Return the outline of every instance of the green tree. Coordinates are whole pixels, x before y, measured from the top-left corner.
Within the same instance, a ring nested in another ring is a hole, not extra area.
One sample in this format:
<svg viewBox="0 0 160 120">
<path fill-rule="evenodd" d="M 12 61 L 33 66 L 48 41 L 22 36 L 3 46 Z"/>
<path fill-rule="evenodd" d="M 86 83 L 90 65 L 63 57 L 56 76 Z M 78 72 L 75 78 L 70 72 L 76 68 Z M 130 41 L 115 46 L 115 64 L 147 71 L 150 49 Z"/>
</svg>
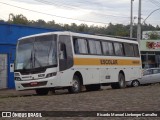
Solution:
<svg viewBox="0 0 160 120">
<path fill-rule="evenodd" d="M 1 23 L 6 21 L 4 21 L 4 20 L 0 20 Z"/>
<path fill-rule="evenodd" d="M 77 24 L 73 23 L 72 22 L 70 27 L 72 32 L 73 31 L 78 32 L 78 28 Z"/>
<path fill-rule="evenodd" d="M 69 31 L 85 33 L 98 34 L 111 35 L 116 36 L 129 37 L 129 35 L 130 25 L 116 24 L 109 23 L 107 26 L 95 26 L 94 24 L 90 26 L 86 25 L 88 24 L 82 24 L 78 25 L 75 23 L 70 24 L 72 25 L 66 24 L 68 23 L 64 24 L 56 23 L 54 20 L 46 22 L 44 20 L 40 19 L 36 21 L 32 20 L 27 20 L 27 18 L 21 14 L 19 15 L 15 15 L 11 13 L 9 16 L 9 20 L 8 21 L 9 23 L 20 24 L 34 26 L 49 28 L 51 28 L 61 30 L 65 30 Z M 151 31 L 160 30 L 160 27 L 158 25 L 155 27 L 150 24 L 142 24 L 142 31 Z M 136 38 L 137 36 L 137 24 L 134 24 L 133 27 L 133 37 Z M 151 37 L 151 38 L 156 39 L 157 37 L 154 33 Z"/>
<path fill-rule="evenodd" d="M 46 27 L 46 25 L 47 25 L 45 21 L 41 19 L 39 19 L 31 24 L 34 26 L 42 27 Z"/>
<path fill-rule="evenodd" d="M 157 32 L 153 32 L 149 35 L 151 37 L 149 38 L 155 40 L 159 39 L 159 36 Z"/>
<path fill-rule="evenodd" d="M 88 32 L 88 25 L 86 24 L 80 24 L 78 27 L 78 32 L 86 32 L 84 33 Z"/>
<path fill-rule="evenodd" d="M 158 24 L 156 27 L 156 30 L 160 30 L 160 28 Z"/>
<path fill-rule="evenodd" d="M 26 17 L 21 14 L 17 15 L 15 15 L 11 13 L 10 15 L 9 13 L 9 18 L 8 22 L 14 24 L 20 24 L 27 25 L 29 22 Z"/>
</svg>

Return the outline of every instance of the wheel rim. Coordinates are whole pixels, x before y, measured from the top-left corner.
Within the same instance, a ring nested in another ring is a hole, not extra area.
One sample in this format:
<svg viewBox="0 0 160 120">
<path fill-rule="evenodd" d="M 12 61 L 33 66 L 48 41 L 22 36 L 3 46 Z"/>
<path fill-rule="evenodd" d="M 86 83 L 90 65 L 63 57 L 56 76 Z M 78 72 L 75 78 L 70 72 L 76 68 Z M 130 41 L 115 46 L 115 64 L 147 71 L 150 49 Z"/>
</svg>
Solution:
<svg viewBox="0 0 160 120">
<path fill-rule="evenodd" d="M 123 87 L 124 86 L 124 82 L 123 79 L 120 79 L 120 86 Z"/>
<path fill-rule="evenodd" d="M 120 87 L 124 87 L 125 85 L 123 76 L 120 76 L 120 80 L 119 78 L 120 83 Z"/>
<path fill-rule="evenodd" d="M 140 86 L 139 85 L 138 81 L 134 81 L 133 84 L 134 87 Z"/>
<path fill-rule="evenodd" d="M 79 84 L 77 80 L 73 80 L 73 84 L 72 87 L 73 85 L 73 90 L 76 91 L 80 90 L 79 89 Z"/>
</svg>

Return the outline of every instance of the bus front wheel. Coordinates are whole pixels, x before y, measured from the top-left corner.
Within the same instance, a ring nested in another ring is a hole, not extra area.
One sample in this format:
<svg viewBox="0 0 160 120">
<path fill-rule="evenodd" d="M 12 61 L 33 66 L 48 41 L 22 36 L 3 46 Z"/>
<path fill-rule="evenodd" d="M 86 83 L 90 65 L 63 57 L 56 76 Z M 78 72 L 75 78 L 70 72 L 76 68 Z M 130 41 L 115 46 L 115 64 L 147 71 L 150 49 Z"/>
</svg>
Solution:
<svg viewBox="0 0 160 120">
<path fill-rule="evenodd" d="M 74 75 L 72 82 L 72 87 L 71 85 L 68 89 L 69 93 L 77 93 L 81 92 L 81 84 L 80 80 L 78 76 Z"/>
</svg>

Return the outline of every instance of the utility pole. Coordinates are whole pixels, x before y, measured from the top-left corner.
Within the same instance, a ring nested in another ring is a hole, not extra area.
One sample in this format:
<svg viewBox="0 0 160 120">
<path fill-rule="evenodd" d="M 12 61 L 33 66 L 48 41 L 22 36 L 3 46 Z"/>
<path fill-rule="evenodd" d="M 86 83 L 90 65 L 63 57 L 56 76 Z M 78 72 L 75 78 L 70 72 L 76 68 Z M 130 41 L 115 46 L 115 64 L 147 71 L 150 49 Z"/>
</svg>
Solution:
<svg viewBox="0 0 160 120">
<path fill-rule="evenodd" d="M 139 6 L 138 15 L 138 19 L 137 32 L 137 40 L 140 45 L 141 35 L 141 0 L 139 0 Z"/>
<path fill-rule="evenodd" d="M 131 11 L 130 24 L 130 38 L 132 38 L 133 34 L 133 1 L 135 0 L 131 0 Z"/>
</svg>

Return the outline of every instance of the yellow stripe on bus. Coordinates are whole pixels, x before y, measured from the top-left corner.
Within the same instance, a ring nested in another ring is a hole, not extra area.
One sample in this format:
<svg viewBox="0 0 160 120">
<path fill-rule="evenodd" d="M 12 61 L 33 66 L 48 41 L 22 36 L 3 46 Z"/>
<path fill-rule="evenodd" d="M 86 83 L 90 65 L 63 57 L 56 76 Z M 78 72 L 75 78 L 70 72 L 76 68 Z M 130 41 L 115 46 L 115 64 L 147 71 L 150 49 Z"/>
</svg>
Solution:
<svg viewBox="0 0 160 120">
<path fill-rule="evenodd" d="M 94 58 L 74 58 L 74 65 L 108 65 L 112 66 L 112 65 L 116 66 L 114 65 L 129 65 L 138 66 L 142 63 L 141 62 L 140 60 L 133 60 L 119 59 L 108 59 Z"/>
</svg>

